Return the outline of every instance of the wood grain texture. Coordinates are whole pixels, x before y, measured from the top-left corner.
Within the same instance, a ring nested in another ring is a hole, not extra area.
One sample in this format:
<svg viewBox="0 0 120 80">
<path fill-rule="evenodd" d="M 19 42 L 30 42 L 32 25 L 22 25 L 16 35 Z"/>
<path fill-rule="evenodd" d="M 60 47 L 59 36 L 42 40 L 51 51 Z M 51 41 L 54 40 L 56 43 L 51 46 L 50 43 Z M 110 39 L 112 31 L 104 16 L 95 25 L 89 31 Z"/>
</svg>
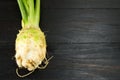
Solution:
<svg viewBox="0 0 120 80">
<path fill-rule="evenodd" d="M 14 48 L 14 42 L 19 29 L 21 29 L 21 17 L 18 6 L 15 0 L 1 0 L 0 3 L 0 11 L 1 9 L 0 18 L 0 23 L 1 27 L 0 32 L 0 66 L 0 79 L 3 80 L 120 80 L 120 25 L 120 0 L 42 0 L 41 17 L 41 21 L 40 26 L 45 33 L 46 35 L 47 43 L 48 56 L 49 58 L 52 54 L 54 56 L 47 68 L 44 70 L 37 70 L 31 75 L 25 78 L 18 78 L 15 72 L 16 66 L 17 68 L 14 58 L 15 51 Z"/>
<path fill-rule="evenodd" d="M 70 42 L 74 43 L 91 42 L 119 42 L 120 40 L 119 36 L 120 32 L 120 23 L 119 25 L 120 19 L 120 10 L 118 9 L 47 9 L 43 11 L 42 21 L 43 27 L 47 27 L 46 32 L 47 30 L 47 35 L 48 41 L 53 42 Z M 50 35 L 52 36 L 49 36 Z"/>
<path fill-rule="evenodd" d="M 44 7 L 47 8 L 120 8 L 119 3 L 120 5 L 120 0 L 42 0 L 43 4 L 44 2 Z"/>
<path fill-rule="evenodd" d="M 24 79 L 27 80 L 41 79 L 44 80 L 62 80 L 60 79 L 67 80 L 80 80 L 78 79 L 87 80 L 119 80 L 120 78 L 119 76 L 120 72 L 120 65 L 119 61 L 120 59 L 119 55 L 120 49 L 120 44 L 117 43 L 111 44 L 112 43 L 100 44 L 91 43 L 93 44 L 88 43 L 90 44 L 49 44 L 48 49 L 49 56 L 52 55 L 54 55 L 54 57 L 51 61 L 48 67 L 44 70 L 40 70 L 36 71 L 31 75 Z M 0 63 L 1 67 L 0 68 L 1 72 L 0 74 L 0 78 L 6 79 L 17 80 L 15 79 L 22 80 L 16 76 L 15 71 L 16 66 L 15 65 L 14 60 L 12 60 L 12 58 L 14 51 L 14 45 L 5 45 L 1 47 L 0 48 L 2 54 L 0 55 L 4 58 L 0 58 L 0 62 L 5 62 L 3 63 Z M 8 66 L 9 64 L 9 68 Z M 6 76 L 7 74 L 7 78 Z"/>
</svg>

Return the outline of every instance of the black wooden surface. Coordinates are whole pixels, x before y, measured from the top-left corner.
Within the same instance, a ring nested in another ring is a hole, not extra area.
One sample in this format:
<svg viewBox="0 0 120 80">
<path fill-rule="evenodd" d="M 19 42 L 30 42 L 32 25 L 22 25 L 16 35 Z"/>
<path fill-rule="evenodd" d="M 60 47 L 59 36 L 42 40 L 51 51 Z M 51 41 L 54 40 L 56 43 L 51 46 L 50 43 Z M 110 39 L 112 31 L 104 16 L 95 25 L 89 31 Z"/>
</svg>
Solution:
<svg viewBox="0 0 120 80">
<path fill-rule="evenodd" d="M 120 0 L 42 0 L 41 17 L 41 24 L 40 24 L 43 31 L 45 32 L 48 45 L 48 54 L 49 56 L 53 55 L 54 57 L 51 61 L 47 68 L 44 70 L 37 70 L 31 75 L 25 78 L 20 78 L 16 76 L 15 70 L 17 66 L 13 57 L 15 53 L 14 46 L 14 42 L 19 29 L 21 29 L 21 23 L 20 25 L 21 18 L 18 6 L 16 0 L 1 0 L 0 3 L 0 26 L 1 24 L 0 33 L 0 79 L 3 80 L 120 80 L 120 25 Z"/>
</svg>

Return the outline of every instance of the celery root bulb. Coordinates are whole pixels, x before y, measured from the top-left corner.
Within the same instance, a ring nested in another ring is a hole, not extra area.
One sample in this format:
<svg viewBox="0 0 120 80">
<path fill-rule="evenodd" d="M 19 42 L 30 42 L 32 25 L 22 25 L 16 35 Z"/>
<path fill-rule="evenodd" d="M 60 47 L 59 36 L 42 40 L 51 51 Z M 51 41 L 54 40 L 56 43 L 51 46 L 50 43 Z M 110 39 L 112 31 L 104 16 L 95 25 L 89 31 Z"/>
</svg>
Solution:
<svg viewBox="0 0 120 80">
<path fill-rule="evenodd" d="M 40 20 L 40 1 L 42 0 L 17 0 L 18 5 L 20 10 L 22 19 L 21 18 L 22 23 L 21 24 L 22 28 L 17 35 L 17 37 L 15 43 L 15 48 L 16 52 L 15 56 L 16 62 L 19 68 L 25 68 L 31 72 L 38 68 L 41 69 L 45 69 L 49 62 L 49 60 L 52 58 L 48 59 L 46 57 L 46 41 L 44 33 L 42 31 L 39 26 Z M 26 75 L 22 75 L 24 76 L 19 75 L 18 69 L 16 69 L 16 72 L 19 77 L 23 77 L 28 75 L 28 74 Z"/>
<path fill-rule="evenodd" d="M 39 67 L 39 66 L 46 57 L 46 42 L 44 33 L 38 28 L 30 27 L 28 28 L 23 28 L 20 30 L 18 35 L 17 36 L 15 46 L 16 52 L 15 56 L 17 65 L 18 65 L 18 67 L 22 68 L 22 67 L 27 69 L 27 70 L 31 71 Z"/>
</svg>

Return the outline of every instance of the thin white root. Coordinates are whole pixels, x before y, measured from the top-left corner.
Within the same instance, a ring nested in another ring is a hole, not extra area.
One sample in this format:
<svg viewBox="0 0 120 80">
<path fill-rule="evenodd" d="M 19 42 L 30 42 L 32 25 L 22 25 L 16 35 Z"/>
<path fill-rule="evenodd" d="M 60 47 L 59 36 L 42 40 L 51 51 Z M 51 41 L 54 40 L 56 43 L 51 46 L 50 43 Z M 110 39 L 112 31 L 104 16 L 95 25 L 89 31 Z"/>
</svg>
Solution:
<svg viewBox="0 0 120 80">
<path fill-rule="evenodd" d="M 38 66 L 38 69 L 45 69 L 49 63 L 49 62 L 53 57 L 52 55 L 49 59 L 45 58 L 45 62 L 43 63 L 46 65 L 42 66 Z"/>
<path fill-rule="evenodd" d="M 16 73 L 19 77 L 23 78 L 27 76 L 28 76 L 34 72 L 34 70 L 33 70 L 28 73 L 23 75 L 19 74 L 19 71 L 18 70 L 20 69 L 16 68 Z"/>
</svg>

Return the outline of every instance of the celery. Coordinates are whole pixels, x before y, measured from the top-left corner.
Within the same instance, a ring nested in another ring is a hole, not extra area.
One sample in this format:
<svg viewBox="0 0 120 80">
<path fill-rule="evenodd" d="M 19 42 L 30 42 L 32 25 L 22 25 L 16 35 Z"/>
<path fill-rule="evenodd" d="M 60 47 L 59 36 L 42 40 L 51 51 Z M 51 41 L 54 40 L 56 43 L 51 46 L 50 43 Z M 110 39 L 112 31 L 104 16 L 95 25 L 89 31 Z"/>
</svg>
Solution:
<svg viewBox="0 0 120 80">
<path fill-rule="evenodd" d="M 39 26 L 40 20 L 40 0 L 17 0 L 21 14 L 22 18 L 22 25 L 21 23 L 22 28 L 17 35 L 17 37 L 15 43 L 15 48 L 16 52 L 15 56 L 16 62 L 19 68 L 25 68 L 30 71 L 34 71 L 37 68 L 42 69 L 46 68 L 47 64 L 48 66 L 48 61 L 46 57 L 46 41 L 44 33 L 42 32 Z M 22 76 L 18 74 L 18 70 L 16 70 L 19 77 L 24 77 L 28 75 L 28 74 Z M 45 64 L 45 66 L 40 67 L 39 65 L 43 64 L 41 63 L 44 62 Z"/>
</svg>

